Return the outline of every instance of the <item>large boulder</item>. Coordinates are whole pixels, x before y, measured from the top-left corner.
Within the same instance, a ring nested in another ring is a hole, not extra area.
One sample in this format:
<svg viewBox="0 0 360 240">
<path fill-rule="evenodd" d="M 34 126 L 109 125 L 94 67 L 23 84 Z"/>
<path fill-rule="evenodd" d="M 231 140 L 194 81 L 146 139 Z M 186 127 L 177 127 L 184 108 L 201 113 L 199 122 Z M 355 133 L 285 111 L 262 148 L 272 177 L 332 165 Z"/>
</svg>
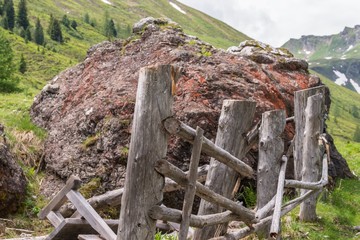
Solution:
<svg viewBox="0 0 360 240">
<path fill-rule="evenodd" d="M 177 89 L 174 106 L 176 117 L 194 127 L 198 125 L 205 130 L 205 135 L 210 139 L 215 139 L 219 114 L 224 99 L 250 99 L 257 102 L 255 124 L 259 119 L 263 111 L 275 109 L 284 109 L 288 117 L 293 115 L 293 105 L 294 91 L 320 85 L 319 78 L 308 73 L 306 64 L 285 64 L 287 63 L 302 62 L 279 50 L 267 52 L 268 60 L 260 61 L 253 57 L 217 49 L 195 37 L 186 35 L 179 26 L 165 19 L 157 20 L 149 18 L 137 24 L 133 36 L 126 40 L 100 43 L 89 50 L 86 59 L 76 66 L 61 73 L 52 80 L 36 98 L 31 109 L 31 115 L 34 122 L 48 130 L 48 137 L 45 144 L 45 158 L 48 177 L 44 182 L 43 192 L 48 195 L 54 192 L 53 188 L 48 188 L 47 183 L 65 179 L 72 174 L 77 174 L 85 181 L 95 178 L 100 178 L 102 191 L 122 186 L 124 182 L 126 164 L 139 70 L 143 67 L 156 64 L 175 64 L 183 69 L 182 76 L 177 84 Z M 186 169 L 190 159 L 190 144 L 172 137 L 167 157 L 181 168 Z M 286 126 L 285 141 L 292 139 L 295 127 L 291 123 Z M 253 154 L 249 154 L 246 161 L 253 166 L 257 165 Z M 208 157 L 202 157 L 201 162 L 208 162 Z M 263 50 L 258 54 L 266 55 Z"/>
<path fill-rule="evenodd" d="M 25 197 L 26 193 L 26 184 L 27 184 L 25 176 L 21 168 L 17 163 L 10 152 L 9 146 L 6 141 L 4 130 L 4 128 L 0 123 L 0 217 L 6 217 L 8 214 L 16 212 L 23 201 Z"/>
</svg>

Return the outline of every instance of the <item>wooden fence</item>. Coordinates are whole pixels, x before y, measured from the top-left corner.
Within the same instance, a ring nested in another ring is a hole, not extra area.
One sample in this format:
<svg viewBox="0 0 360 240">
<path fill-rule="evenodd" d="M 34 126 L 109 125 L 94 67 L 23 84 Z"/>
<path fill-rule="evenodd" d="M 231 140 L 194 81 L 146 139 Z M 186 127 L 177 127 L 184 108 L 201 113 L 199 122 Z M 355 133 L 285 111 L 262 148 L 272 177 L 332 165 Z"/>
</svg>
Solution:
<svg viewBox="0 0 360 240">
<path fill-rule="evenodd" d="M 100 235 L 106 239 L 116 240 L 134 239 L 153 240 L 158 220 L 180 224 L 178 236 L 180 240 L 189 239 L 189 227 L 197 228 L 191 238 L 196 240 L 211 239 L 240 239 L 256 232 L 260 237 L 276 239 L 280 234 L 280 218 L 300 204 L 300 220 L 311 221 L 316 217 L 316 199 L 320 191 L 328 182 L 328 170 L 329 150 L 326 140 L 322 136 L 324 113 L 324 86 L 301 91 L 295 93 L 295 117 L 286 118 L 284 110 L 274 110 L 263 113 L 261 122 L 252 127 L 256 103 L 251 101 L 224 100 L 215 143 L 206 138 L 202 129 L 198 127 L 194 129 L 173 117 L 172 106 L 175 87 L 179 75 L 179 69 L 170 65 L 161 65 L 152 67 L 142 68 L 140 72 L 126 176 L 125 187 L 87 200 L 88 204 L 94 208 L 119 205 L 121 200 L 120 218 L 116 236 L 109 227 L 101 227 Z M 192 153 L 188 172 L 184 172 L 166 160 L 168 139 L 170 135 L 175 135 L 193 144 Z M 234 195 L 238 190 L 243 178 L 252 178 L 257 175 L 257 205 L 255 209 L 246 208 L 239 202 L 233 201 Z M 162 206 L 163 192 L 176 190 L 181 187 L 186 191 L 182 211 Z M 285 154 L 284 143 L 281 137 L 287 122 L 294 120 L 296 125 L 296 136 Z M 257 173 L 248 165 L 241 160 L 256 143 L 259 150 Z M 301 188 L 300 196 L 283 204 L 284 188 Z M 286 165 L 293 154 L 296 178 L 292 180 L 285 179 Z M 230 221 L 242 221 L 245 227 L 236 231 L 227 231 L 228 225 Z M 200 208 L 198 215 L 191 215 L 195 194 L 201 198 Z M 201 153 L 211 157 L 210 165 L 199 168 L 199 160 Z M 72 207 L 68 205 L 60 210 L 61 214 L 66 216 Z M 42 218 L 48 214 L 50 210 L 42 213 Z M 57 210 L 61 206 L 57 203 Z M 80 216 L 73 213 L 73 217 Z"/>
</svg>

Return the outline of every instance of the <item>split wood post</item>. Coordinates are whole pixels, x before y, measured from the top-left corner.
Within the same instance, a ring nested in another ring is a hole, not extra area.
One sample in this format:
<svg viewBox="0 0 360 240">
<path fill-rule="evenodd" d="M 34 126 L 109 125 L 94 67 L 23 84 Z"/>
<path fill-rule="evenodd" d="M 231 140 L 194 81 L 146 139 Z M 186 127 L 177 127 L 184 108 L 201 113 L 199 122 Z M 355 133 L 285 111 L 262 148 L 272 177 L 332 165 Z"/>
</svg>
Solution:
<svg viewBox="0 0 360 240">
<path fill-rule="evenodd" d="M 269 111 L 262 114 L 262 121 L 259 134 L 259 154 L 257 176 L 257 209 L 260 209 L 266 205 L 274 196 L 277 190 L 279 171 L 280 173 L 281 159 L 284 149 L 284 144 L 282 139 L 280 136 L 284 131 L 286 123 L 285 114 L 285 110 L 272 110 L 274 111 Z M 265 238 L 269 237 L 270 225 L 268 224 L 258 231 L 259 238 Z"/>
<path fill-rule="evenodd" d="M 323 105 L 322 94 L 317 94 L 308 98 L 307 105 L 305 112 L 306 117 L 305 126 L 305 132 L 303 144 L 304 144 L 303 151 L 303 159 L 302 182 L 316 182 L 320 180 L 321 176 L 321 152 L 319 146 L 319 137 L 322 132 L 323 128 Z M 316 212 L 316 202 L 318 195 L 314 195 L 303 202 L 300 206 L 300 212 L 299 214 L 300 220 L 307 221 L 313 221 L 317 219 Z M 301 195 L 304 195 L 308 190 L 301 189 Z"/>
<path fill-rule="evenodd" d="M 188 184 L 185 189 L 185 194 L 183 207 L 182 212 L 182 218 L 179 235 L 179 240 L 186 240 L 187 238 L 189 227 L 192 208 L 195 196 L 196 188 L 197 174 L 197 170 L 200 158 L 202 145 L 202 141 L 204 130 L 198 127 L 197 127 L 196 131 L 196 135 L 193 146 L 191 158 L 190 162 L 189 173 L 187 174 Z"/>
<path fill-rule="evenodd" d="M 162 127 L 162 121 L 166 118 L 172 115 L 172 107 L 173 103 L 172 90 L 172 86 L 178 80 L 173 78 L 178 76 L 179 69 L 169 65 L 161 65 L 159 66 L 153 66 L 140 69 L 138 87 L 133 121 L 132 126 L 132 133 L 128 158 L 125 185 L 122 199 L 117 240 L 139 239 L 146 240 L 154 239 L 156 228 L 156 221 L 148 216 L 148 211 L 155 205 L 161 204 L 163 197 L 164 177 L 154 170 L 155 162 L 160 159 L 166 157 L 167 148 L 168 134 Z"/>
<path fill-rule="evenodd" d="M 251 127 L 256 107 L 256 102 L 250 101 L 224 100 L 221 115 L 219 120 L 217 136 L 216 137 L 216 146 L 221 147 L 236 157 L 241 159 L 245 156 L 246 142 L 245 138 L 247 132 Z M 228 167 L 224 164 L 212 158 L 210 162 L 210 166 L 205 185 L 215 192 L 227 198 L 231 199 L 235 184 L 239 176 L 236 171 Z M 198 214 L 203 215 L 219 213 L 223 211 L 223 208 L 218 205 L 208 202 L 202 199 L 200 203 L 200 206 Z M 201 229 L 197 229 L 194 235 L 194 239 L 198 240 L 207 239 L 214 237 L 216 231 L 219 226 L 208 226 Z M 221 232 L 226 232 L 227 228 L 227 224 L 224 224 Z"/>
<path fill-rule="evenodd" d="M 295 127 L 296 133 L 295 137 L 294 164 L 294 178 L 297 180 L 301 180 L 302 176 L 301 170 L 302 172 L 303 155 L 302 157 L 303 151 L 303 146 L 305 126 L 305 109 L 307 105 L 308 97 L 320 93 L 325 94 L 325 86 L 316 87 L 295 92 L 294 107 Z"/>
</svg>

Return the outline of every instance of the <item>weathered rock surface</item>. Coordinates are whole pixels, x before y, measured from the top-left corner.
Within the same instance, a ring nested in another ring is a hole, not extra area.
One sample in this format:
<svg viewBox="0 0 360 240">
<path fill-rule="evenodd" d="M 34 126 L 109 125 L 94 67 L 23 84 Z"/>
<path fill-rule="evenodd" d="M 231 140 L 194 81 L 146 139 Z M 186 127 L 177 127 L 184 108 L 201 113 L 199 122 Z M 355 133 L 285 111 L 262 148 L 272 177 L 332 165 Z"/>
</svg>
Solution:
<svg viewBox="0 0 360 240">
<path fill-rule="evenodd" d="M 24 173 L 11 154 L 9 149 L 9 145 L 6 143 L 6 139 L 4 133 L 4 128 L 0 123 L 0 217 L 5 217 L 10 213 L 14 213 L 18 208 L 25 197 L 26 191 L 26 184 L 27 184 Z"/>
<path fill-rule="evenodd" d="M 195 37 L 185 35 L 179 26 L 166 20 L 147 19 L 136 25 L 135 34 L 127 40 L 101 43 L 91 48 L 85 60 L 76 66 L 61 73 L 50 82 L 36 98 L 31 109 L 31 115 L 34 122 L 48 130 L 49 134 L 45 146 L 46 168 L 52 181 L 58 178 L 65 179 L 71 174 L 76 174 L 86 181 L 94 177 L 101 178 L 102 190 L 112 189 L 123 184 L 135 98 L 139 68 L 155 64 L 175 64 L 183 68 L 183 74 L 178 83 L 174 108 L 177 118 L 194 127 L 198 125 L 204 129 L 207 137 L 211 139 L 215 138 L 220 110 L 224 99 L 251 99 L 257 102 L 256 122 L 264 111 L 274 109 L 285 109 L 288 117 L 293 115 L 293 101 L 294 91 L 311 87 L 321 84 L 319 78 L 308 74 L 307 65 L 283 52 L 260 51 L 265 60 L 256 61 L 259 57 L 252 59 L 251 53 L 245 56 L 216 49 Z M 185 169 L 190 159 L 190 145 L 176 138 L 171 138 L 168 156 L 170 160 Z M 294 131 L 294 126 L 288 123 L 284 137 L 286 141 L 291 139 Z M 45 180 L 43 192 L 48 195 L 53 194 L 55 190 L 48 187 Z M 247 162 L 254 166 L 256 162 L 250 153 Z M 209 161 L 204 156 L 202 162 Z"/>
</svg>

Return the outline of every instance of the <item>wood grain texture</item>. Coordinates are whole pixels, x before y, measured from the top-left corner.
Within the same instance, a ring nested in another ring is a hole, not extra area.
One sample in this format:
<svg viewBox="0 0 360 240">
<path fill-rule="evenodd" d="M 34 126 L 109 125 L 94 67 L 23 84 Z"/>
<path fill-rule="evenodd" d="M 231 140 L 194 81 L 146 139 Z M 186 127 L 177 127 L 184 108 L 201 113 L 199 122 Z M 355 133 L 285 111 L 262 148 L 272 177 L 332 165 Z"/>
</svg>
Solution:
<svg viewBox="0 0 360 240">
<path fill-rule="evenodd" d="M 214 158 L 235 170 L 243 177 L 253 178 L 254 171 L 251 167 L 225 150 L 220 147 L 216 146 L 212 141 L 204 137 L 203 142 L 202 152 L 209 156 Z M 194 141 L 195 134 L 195 130 L 185 124 L 174 118 L 169 118 L 164 121 L 164 126 L 166 130 L 170 133 L 178 136 L 187 141 L 191 143 Z"/>
<path fill-rule="evenodd" d="M 146 240 L 153 240 L 156 230 L 156 221 L 148 216 L 148 211 L 152 206 L 161 204 L 163 197 L 164 177 L 154 170 L 155 162 L 166 157 L 168 137 L 168 133 L 162 129 L 162 121 L 172 115 L 172 111 L 173 99 L 171 90 L 172 86 L 171 72 L 174 71 L 173 66 L 169 65 L 162 65 L 158 66 L 148 67 L 140 69 L 134 116 L 132 126 L 130 147 L 128 156 L 127 167 L 124 191 L 122 198 L 119 225 L 117 240 L 137 239 Z"/>
<path fill-rule="evenodd" d="M 48 214 L 52 211 L 57 211 L 66 201 L 67 200 L 66 195 L 70 190 L 76 190 L 80 188 L 81 182 L 80 178 L 76 176 L 72 175 L 67 181 L 65 186 L 61 189 L 49 203 L 48 205 L 43 208 L 40 212 L 38 216 L 41 219 L 45 219 Z"/>
<path fill-rule="evenodd" d="M 196 135 L 194 140 L 190 162 L 189 171 L 187 175 L 188 184 L 185 188 L 185 193 L 183 206 L 182 213 L 182 219 L 180 227 L 180 230 L 178 238 L 180 240 L 185 240 L 188 238 L 188 234 L 190 219 L 191 214 L 196 191 L 197 171 L 199 163 L 201 152 L 202 145 L 202 141 L 204 130 L 198 127 L 197 127 L 196 131 Z"/>
<path fill-rule="evenodd" d="M 303 159 L 302 182 L 316 182 L 320 180 L 321 176 L 321 151 L 319 145 L 319 138 L 322 133 L 323 129 L 323 94 L 317 94 L 308 98 L 307 105 L 305 112 L 305 133 L 303 143 L 303 153 L 302 155 Z M 300 206 L 299 219 L 305 221 L 315 221 L 317 217 L 316 212 L 316 208 L 317 196 L 315 195 L 303 202 Z M 301 190 L 301 195 L 305 194 L 308 190 Z"/>
<path fill-rule="evenodd" d="M 241 159 L 245 156 L 247 144 L 246 135 L 250 128 L 252 123 L 256 108 L 256 103 L 252 101 L 224 100 L 219 122 L 215 145 L 223 149 L 239 159 Z M 233 198 L 232 194 L 239 174 L 233 169 L 213 158 L 210 161 L 210 166 L 205 185 L 206 186 L 213 191 L 229 199 Z M 227 224 L 219 226 L 210 226 L 195 230 L 194 239 L 199 240 L 214 237 L 217 231 L 219 234 L 226 233 L 227 228 Z M 208 202 L 203 199 L 201 199 L 198 215 L 203 215 L 219 213 L 224 210 L 222 207 L 216 204 Z"/>
<path fill-rule="evenodd" d="M 262 121 L 259 136 L 259 154 L 257 174 L 257 209 L 263 208 L 274 196 L 277 190 L 279 171 L 280 173 L 281 159 L 284 149 L 284 142 L 280 136 L 284 131 L 286 122 L 284 110 L 272 110 L 274 111 L 269 111 L 262 114 Z M 269 236 L 270 225 L 264 225 L 264 230 L 256 232 L 260 238 L 265 238 Z"/>
<path fill-rule="evenodd" d="M 231 211 L 235 214 L 237 214 L 248 226 L 256 222 L 254 212 L 244 207 L 240 204 L 226 198 L 214 192 L 207 187 L 196 181 L 196 195 L 210 202 L 215 203 L 221 206 L 226 209 Z M 160 173 L 172 179 L 179 184 L 185 187 L 188 183 L 188 179 L 186 177 L 185 173 L 175 166 L 165 160 L 159 160 L 156 164 L 155 169 Z"/>
<path fill-rule="evenodd" d="M 295 129 L 296 133 L 295 140 L 294 163 L 294 172 L 295 180 L 301 180 L 302 176 L 301 172 L 302 170 L 303 158 L 302 153 L 303 155 L 303 144 L 305 129 L 305 109 L 307 105 L 308 97 L 320 93 L 325 94 L 325 86 L 316 87 L 295 92 L 294 101 L 294 107 Z"/>
</svg>

